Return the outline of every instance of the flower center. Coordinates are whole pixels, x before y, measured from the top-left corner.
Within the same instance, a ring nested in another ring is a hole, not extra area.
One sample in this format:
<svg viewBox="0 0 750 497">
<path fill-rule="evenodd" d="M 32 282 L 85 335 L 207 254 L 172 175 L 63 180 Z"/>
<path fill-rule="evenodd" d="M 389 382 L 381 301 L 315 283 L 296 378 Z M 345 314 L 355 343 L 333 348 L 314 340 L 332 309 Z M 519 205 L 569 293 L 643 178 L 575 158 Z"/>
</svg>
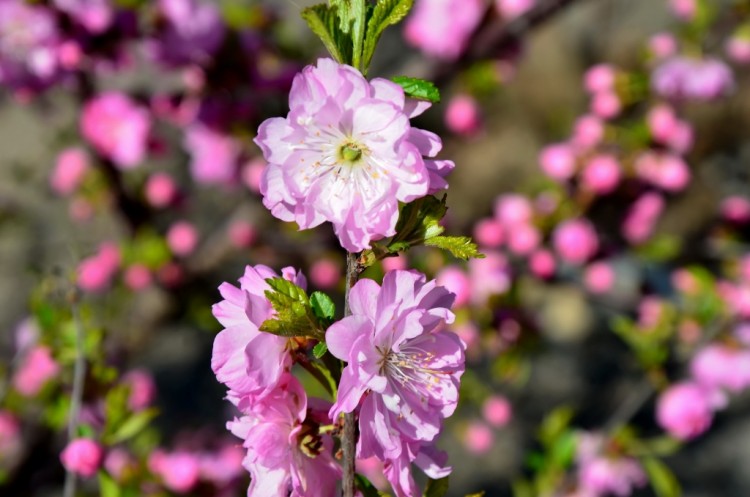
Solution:
<svg viewBox="0 0 750 497">
<path fill-rule="evenodd" d="M 302 428 L 298 436 L 298 440 L 300 451 L 308 457 L 314 458 L 320 454 L 323 450 L 325 448 L 317 426 L 305 422 L 302 424 Z"/>
<path fill-rule="evenodd" d="M 352 141 L 348 140 L 339 147 L 338 154 L 339 161 L 351 166 L 359 162 L 362 157 L 365 147 L 362 145 Z"/>
</svg>

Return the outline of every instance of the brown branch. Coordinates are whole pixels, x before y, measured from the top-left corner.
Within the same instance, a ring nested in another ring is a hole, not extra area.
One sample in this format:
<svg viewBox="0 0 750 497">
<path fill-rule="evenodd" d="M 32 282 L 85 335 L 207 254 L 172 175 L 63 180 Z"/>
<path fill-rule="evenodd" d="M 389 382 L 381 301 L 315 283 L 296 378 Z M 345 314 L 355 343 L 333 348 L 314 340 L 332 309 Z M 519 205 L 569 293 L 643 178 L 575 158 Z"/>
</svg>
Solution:
<svg viewBox="0 0 750 497">
<path fill-rule="evenodd" d="M 356 492 L 355 481 L 355 469 L 357 434 L 357 421 L 355 412 L 344 414 L 344 425 L 341 440 L 341 446 L 343 454 L 343 471 L 342 488 L 344 497 L 354 497 Z M 351 316 L 351 311 L 349 300 L 350 291 L 352 287 L 357 281 L 360 270 L 358 259 L 358 254 L 347 253 L 347 266 L 345 288 L 345 295 L 344 316 Z"/>
</svg>

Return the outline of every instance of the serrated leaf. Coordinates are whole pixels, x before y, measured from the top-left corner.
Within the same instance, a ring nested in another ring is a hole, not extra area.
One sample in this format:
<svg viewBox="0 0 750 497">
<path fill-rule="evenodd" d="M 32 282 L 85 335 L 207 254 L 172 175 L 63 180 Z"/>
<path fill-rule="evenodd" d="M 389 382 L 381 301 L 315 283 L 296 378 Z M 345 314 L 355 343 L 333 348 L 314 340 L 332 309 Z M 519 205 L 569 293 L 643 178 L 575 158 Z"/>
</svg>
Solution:
<svg viewBox="0 0 750 497">
<path fill-rule="evenodd" d="M 314 346 L 313 350 L 313 354 L 315 358 L 319 359 L 325 355 L 325 354 L 328 350 L 327 344 L 324 342 L 320 342 Z"/>
<path fill-rule="evenodd" d="M 121 493 L 120 488 L 113 478 L 103 471 L 99 471 L 98 475 L 99 483 L 99 493 L 101 497 L 120 497 Z"/>
<path fill-rule="evenodd" d="M 455 257 L 463 260 L 467 260 L 473 258 L 484 258 L 484 254 L 480 253 L 476 244 L 469 237 L 461 236 L 435 236 L 425 240 L 425 245 L 431 246 L 449 251 Z"/>
<path fill-rule="evenodd" d="M 403 19 L 409 12 L 413 4 L 413 0 L 379 0 L 375 6 L 367 23 L 366 33 L 363 46 L 362 65 L 366 70 L 370 63 L 378 42 L 384 30 L 389 26 L 397 23 Z"/>
<path fill-rule="evenodd" d="M 645 469 L 647 473 L 653 489 L 658 497 L 678 497 L 681 493 L 680 485 L 672 472 L 663 462 L 657 459 L 648 457 L 642 460 Z"/>
<path fill-rule="evenodd" d="M 352 45 L 352 56 L 351 65 L 365 72 L 361 66 L 364 40 L 367 21 L 367 2 L 364 0 L 331 0 L 331 5 L 336 8 L 339 19 L 339 29 L 350 37 Z"/>
<path fill-rule="evenodd" d="M 276 277 L 265 279 L 272 290 L 265 290 L 265 295 L 276 312 L 275 316 L 263 322 L 260 327 L 261 331 L 288 338 L 302 336 L 323 339 L 324 335 L 324 325 L 316 315 L 311 306 L 310 300 L 304 289 L 283 278 Z"/>
<path fill-rule="evenodd" d="M 311 29 L 320 39 L 332 57 L 340 63 L 345 64 L 352 64 L 352 40 L 351 36 L 341 30 L 340 20 L 337 7 L 330 7 L 325 4 L 318 4 L 302 10 L 301 15 Z"/>
<path fill-rule="evenodd" d="M 324 320 L 333 321 L 335 314 L 335 304 L 328 295 L 322 292 L 317 291 L 310 294 L 310 304 L 314 313 L 319 319 Z"/>
<path fill-rule="evenodd" d="M 148 426 L 148 425 L 158 414 L 158 410 L 154 408 L 150 408 L 145 410 L 135 413 L 124 421 L 107 440 L 108 444 L 113 445 L 123 442 L 135 436 Z"/>
<path fill-rule="evenodd" d="M 397 233 L 391 244 L 402 242 L 406 242 L 412 245 L 423 243 L 425 239 L 432 238 L 441 234 L 445 229 L 439 224 L 447 212 L 447 207 L 446 202 L 447 196 L 444 195 L 442 199 L 438 199 L 433 196 L 426 196 L 406 205 L 402 208 L 396 228 Z"/>
<path fill-rule="evenodd" d="M 436 480 L 429 478 L 424 493 L 424 497 L 442 497 L 446 495 L 448 491 L 449 487 L 449 476 L 447 476 Z"/>
<path fill-rule="evenodd" d="M 396 76 L 391 78 L 392 81 L 402 87 L 406 96 L 415 99 L 428 101 L 434 103 L 440 102 L 441 98 L 439 89 L 431 82 L 425 80 L 403 76 Z"/>
</svg>

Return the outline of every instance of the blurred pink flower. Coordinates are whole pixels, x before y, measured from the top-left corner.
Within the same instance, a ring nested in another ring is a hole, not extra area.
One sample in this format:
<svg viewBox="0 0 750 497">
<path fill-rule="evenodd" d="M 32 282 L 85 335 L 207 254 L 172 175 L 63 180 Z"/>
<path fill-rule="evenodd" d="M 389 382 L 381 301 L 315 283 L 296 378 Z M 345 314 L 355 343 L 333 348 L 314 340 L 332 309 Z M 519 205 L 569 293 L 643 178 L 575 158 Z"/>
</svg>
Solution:
<svg viewBox="0 0 750 497">
<path fill-rule="evenodd" d="M 483 0 L 417 0 L 411 14 L 407 19 L 404 28 L 404 36 L 407 42 L 429 55 L 446 60 L 453 60 L 459 57 L 464 50 L 471 35 L 480 22 L 486 6 Z"/>
<path fill-rule="evenodd" d="M 661 394 L 657 402 L 657 420 L 659 425 L 675 437 L 684 440 L 694 438 L 705 432 L 710 426 L 713 420 L 712 403 L 709 393 L 695 383 L 679 383 L 670 387 Z"/>
<path fill-rule="evenodd" d="M 722 202 L 720 208 L 722 216 L 729 221 L 737 223 L 745 223 L 750 222 L 750 199 L 737 195 L 725 198 Z"/>
<path fill-rule="evenodd" d="M 619 96 L 614 92 L 609 91 L 607 92 L 599 92 L 592 97 L 590 111 L 595 115 L 606 120 L 612 119 L 618 116 L 622 110 L 622 102 Z"/>
<path fill-rule="evenodd" d="M 469 275 L 471 283 L 471 299 L 473 304 L 478 306 L 485 305 L 487 301 L 491 296 L 505 293 L 510 289 L 512 282 L 510 266 L 506 257 L 501 254 L 496 252 L 486 251 L 484 259 L 471 259 L 469 262 Z"/>
<path fill-rule="evenodd" d="M 548 250 L 538 250 L 533 252 L 529 258 L 529 267 L 532 273 L 536 276 L 543 279 L 550 278 L 554 275 L 557 267 L 557 263 L 552 253 Z"/>
<path fill-rule="evenodd" d="M 18 456 L 23 444 L 21 437 L 21 426 L 19 421 L 10 411 L 0 410 L 0 464 L 7 461 L 11 461 Z"/>
<path fill-rule="evenodd" d="M 684 21 L 691 21 L 697 13 L 697 8 L 698 8 L 696 0 L 669 0 L 669 5 L 674 15 Z"/>
<path fill-rule="evenodd" d="M 576 166 L 576 157 L 574 152 L 568 144 L 563 143 L 546 146 L 540 153 L 539 160 L 542 170 L 546 175 L 555 180 L 562 181 L 569 179 L 574 175 Z"/>
<path fill-rule="evenodd" d="M 158 208 L 162 208 L 168 206 L 173 203 L 177 196 L 178 192 L 177 185 L 171 176 L 166 173 L 155 173 L 150 175 L 145 185 L 145 195 L 146 199 L 151 206 Z"/>
<path fill-rule="evenodd" d="M 536 5 L 536 0 L 495 0 L 496 7 L 501 16 L 508 20 L 514 19 L 532 9 Z"/>
<path fill-rule="evenodd" d="M 708 101 L 724 96 L 730 93 L 735 87 L 734 76 L 730 68 L 721 60 L 714 58 L 693 59 L 682 57 L 674 57 L 664 61 L 653 71 L 651 83 L 652 89 L 661 96 L 676 100 L 683 99 Z"/>
<path fill-rule="evenodd" d="M 240 144 L 231 136 L 218 131 L 200 123 L 196 123 L 188 127 L 185 134 L 184 147 L 191 157 L 190 168 L 192 177 L 198 182 L 209 184 L 229 184 L 234 180 L 237 172 L 237 162 L 241 149 Z"/>
<path fill-rule="evenodd" d="M 594 227 L 587 219 L 579 218 L 565 221 L 557 226 L 552 235 L 552 242 L 556 251 L 564 261 L 574 264 L 583 264 L 597 252 L 599 247 L 599 241 Z"/>
<path fill-rule="evenodd" d="M 505 397 L 498 395 L 493 395 L 486 399 L 482 406 L 482 413 L 485 420 L 494 427 L 500 428 L 506 425 L 511 421 L 513 414 L 511 403 Z"/>
<path fill-rule="evenodd" d="M 166 236 L 169 247 L 175 255 L 184 257 L 191 254 L 195 249 L 198 243 L 199 235 L 193 224 L 186 221 L 178 221 L 171 226 L 168 231 Z"/>
<path fill-rule="evenodd" d="M 588 69 L 584 75 L 584 87 L 586 91 L 592 94 L 596 94 L 602 92 L 609 92 L 614 89 L 616 80 L 616 69 L 612 66 L 608 64 L 598 64 Z"/>
<path fill-rule="evenodd" d="M 128 288 L 134 291 L 142 290 L 148 287 L 152 281 L 152 275 L 149 269 L 144 264 L 136 263 L 126 268 L 123 277 L 125 283 Z"/>
<path fill-rule="evenodd" d="M 615 279 L 615 273 L 611 265 L 605 262 L 594 262 L 585 269 L 584 276 L 584 284 L 589 291 L 594 294 L 600 294 L 608 292 L 613 286 Z"/>
<path fill-rule="evenodd" d="M 264 170 L 268 164 L 261 158 L 255 158 L 245 164 L 242 169 L 242 178 L 243 182 L 248 189 L 254 193 L 260 193 L 260 187 Z"/>
<path fill-rule="evenodd" d="M 341 281 L 343 276 L 341 267 L 339 263 L 329 258 L 322 258 L 316 260 L 310 267 L 309 275 L 311 283 L 315 286 L 322 289 L 333 289 Z"/>
<path fill-rule="evenodd" d="M 496 248 L 500 247 L 502 245 L 505 238 L 503 226 L 500 222 L 493 218 L 486 218 L 478 221 L 474 227 L 474 237 L 476 241 L 481 247 Z"/>
<path fill-rule="evenodd" d="M 152 404 L 156 396 L 156 385 L 152 376 L 148 371 L 142 370 L 132 370 L 123 377 L 123 382 L 131 387 L 128 399 L 128 407 L 133 411 L 139 411 L 147 408 Z"/>
<path fill-rule="evenodd" d="M 620 497 L 626 497 L 631 495 L 635 487 L 643 487 L 648 480 L 645 473 L 636 459 L 624 457 L 612 458 L 601 456 L 586 460 L 579 467 L 579 483 L 585 492 L 591 492 L 591 496 L 601 496 L 613 494 Z"/>
<path fill-rule="evenodd" d="M 57 8 L 66 13 L 76 22 L 82 26 L 92 34 L 98 34 L 102 33 L 109 28 L 113 21 L 115 12 L 111 0 L 54 0 L 54 3 Z"/>
<path fill-rule="evenodd" d="M 447 266 L 440 271 L 436 277 L 437 284 L 446 288 L 455 295 L 454 307 L 459 308 L 469 303 L 471 295 L 471 282 L 466 272 L 457 266 Z"/>
<path fill-rule="evenodd" d="M 152 453 L 149 457 L 148 462 L 149 471 L 161 477 L 162 482 L 167 489 L 180 494 L 184 494 L 190 491 L 195 487 L 199 480 L 200 472 L 200 468 L 197 456 L 192 453 L 184 451 L 180 451 L 169 453 L 160 450 Z"/>
<path fill-rule="evenodd" d="M 99 444 L 91 439 L 83 438 L 79 438 L 71 441 L 61 453 L 60 458 L 65 469 L 76 474 L 87 478 L 95 475 L 101 464 L 103 456 L 103 450 Z"/>
<path fill-rule="evenodd" d="M 125 94 L 113 91 L 100 94 L 87 102 L 81 114 L 80 125 L 82 134 L 100 154 L 109 159 L 117 166 L 122 169 L 131 169 L 138 166 L 145 157 L 151 124 L 148 111 L 133 101 Z"/>
<path fill-rule="evenodd" d="M 510 229 L 518 225 L 529 224 L 532 220 L 534 212 L 533 207 L 529 199 L 522 195 L 512 193 L 500 195 L 496 200 L 494 206 L 494 215 L 497 220 L 504 225 L 506 229 Z"/>
<path fill-rule="evenodd" d="M 473 454 L 478 455 L 486 454 L 491 449 L 494 442 L 494 435 L 491 429 L 484 423 L 480 421 L 471 421 L 463 434 L 462 441 L 467 450 Z"/>
<path fill-rule="evenodd" d="M 445 123 L 447 128 L 452 132 L 459 135 L 469 136 L 477 133 L 481 127 L 481 118 L 479 106 L 477 102 L 472 96 L 464 94 L 454 95 L 449 101 L 445 113 Z"/>
<path fill-rule="evenodd" d="M 661 195 L 651 192 L 643 195 L 636 200 L 631 206 L 627 214 L 622 227 L 623 236 L 632 244 L 638 244 L 644 242 L 652 235 L 655 225 L 664 209 L 665 205 L 664 199 Z"/>
<path fill-rule="evenodd" d="M 60 365 L 53 359 L 50 348 L 44 346 L 35 346 L 25 354 L 13 377 L 12 383 L 15 390 L 19 392 L 22 396 L 31 397 L 37 395 L 45 384 L 50 380 L 57 376 L 60 371 Z"/>
<path fill-rule="evenodd" d="M 664 190 L 671 192 L 678 192 L 684 190 L 688 185 L 692 177 L 691 172 L 688 166 L 682 158 L 676 155 L 668 153 L 658 153 L 649 151 L 639 155 L 635 162 L 635 169 L 638 176 L 642 179 Z"/>
<path fill-rule="evenodd" d="M 592 115 L 584 115 L 575 122 L 571 142 L 578 150 L 583 151 L 589 150 L 599 144 L 604 137 L 604 124 L 599 117 Z"/>
<path fill-rule="evenodd" d="M 58 195 L 68 195 L 74 192 L 79 186 L 90 167 L 88 154 L 82 149 L 75 147 L 65 149 L 58 154 L 54 168 L 50 178 L 50 186 Z"/>
<path fill-rule="evenodd" d="M 663 59 L 671 56 L 675 54 L 677 50 L 677 42 L 674 36 L 670 33 L 657 33 L 650 38 L 648 46 L 652 54 L 658 59 Z"/>
<path fill-rule="evenodd" d="M 257 236 L 257 232 L 254 226 L 249 222 L 242 220 L 236 220 L 230 224 L 228 233 L 229 239 L 233 246 L 240 249 L 250 247 L 256 240 Z"/>
<path fill-rule="evenodd" d="M 538 247 L 542 240 L 542 236 L 540 232 L 535 226 L 528 224 L 518 224 L 509 229 L 507 233 L 508 235 L 507 246 L 510 251 L 516 255 L 523 256 L 528 255 Z"/>
<path fill-rule="evenodd" d="M 584 168 L 581 173 L 580 178 L 582 187 L 590 191 L 599 195 L 604 195 L 610 193 L 616 189 L 621 179 L 621 173 L 620 164 L 614 156 L 606 154 L 600 154 L 592 157 L 587 161 Z"/>
<path fill-rule="evenodd" d="M 734 35 L 728 39 L 725 44 L 725 50 L 729 58 L 734 62 L 740 64 L 746 64 L 750 63 L 750 37 L 741 35 Z"/>
</svg>

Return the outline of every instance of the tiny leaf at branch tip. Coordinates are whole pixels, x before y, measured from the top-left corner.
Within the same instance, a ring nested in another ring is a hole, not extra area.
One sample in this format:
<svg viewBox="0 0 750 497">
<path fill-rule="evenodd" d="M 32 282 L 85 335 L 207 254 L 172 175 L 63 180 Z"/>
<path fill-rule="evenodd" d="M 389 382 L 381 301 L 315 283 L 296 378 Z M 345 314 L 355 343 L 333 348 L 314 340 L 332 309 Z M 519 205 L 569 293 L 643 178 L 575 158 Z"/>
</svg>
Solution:
<svg viewBox="0 0 750 497">
<path fill-rule="evenodd" d="M 471 238 L 464 236 L 436 236 L 425 240 L 425 245 L 434 247 L 449 251 L 455 257 L 459 259 L 466 260 L 473 258 L 484 258 L 485 256 L 478 249 L 477 245 L 473 242 Z"/>
<path fill-rule="evenodd" d="M 317 291 L 310 294 L 310 303 L 313 311 L 318 318 L 324 320 L 333 321 L 335 314 L 335 305 L 330 297 L 326 294 L 322 292 Z"/>
<path fill-rule="evenodd" d="M 391 78 L 392 81 L 402 87 L 407 97 L 420 100 L 428 101 L 432 103 L 439 103 L 441 99 L 440 92 L 434 83 L 421 79 L 404 76 L 396 76 Z"/>
<path fill-rule="evenodd" d="M 326 343 L 324 342 L 320 342 L 314 346 L 313 350 L 313 354 L 315 358 L 319 359 L 323 357 L 326 353 L 328 349 Z"/>
</svg>

